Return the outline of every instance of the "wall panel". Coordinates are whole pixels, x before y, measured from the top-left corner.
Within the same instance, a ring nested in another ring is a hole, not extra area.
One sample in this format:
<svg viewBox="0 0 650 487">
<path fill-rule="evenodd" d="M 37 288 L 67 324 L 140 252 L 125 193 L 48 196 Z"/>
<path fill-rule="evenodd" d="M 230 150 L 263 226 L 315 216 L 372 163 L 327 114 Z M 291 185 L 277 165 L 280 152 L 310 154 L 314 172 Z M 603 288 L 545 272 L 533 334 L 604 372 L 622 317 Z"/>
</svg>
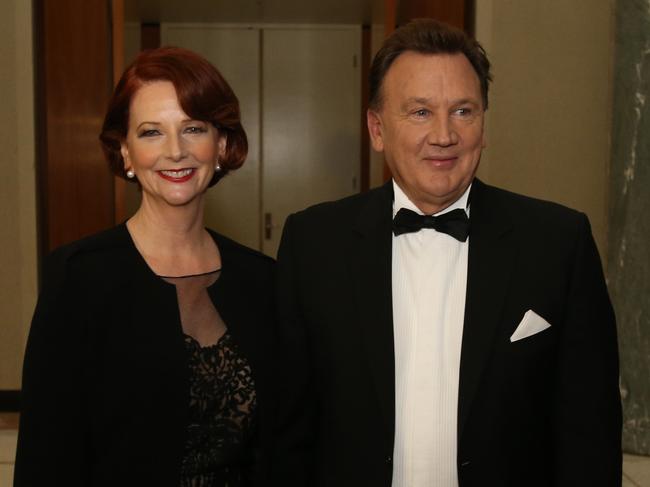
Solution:
<svg viewBox="0 0 650 487">
<path fill-rule="evenodd" d="M 621 388 L 624 414 L 623 447 L 626 452 L 650 455 L 650 308 L 650 197 L 648 191 L 650 183 L 650 105 L 646 101 L 650 95 L 650 5 L 630 0 L 621 0 L 616 5 L 616 47 L 614 78 L 614 104 L 610 182 L 609 231 L 609 284 L 618 321 L 621 362 Z"/>
<path fill-rule="evenodd" d="M 30 3 L 20 0 L 3 0 L 0 4 L 0 63 L 3 67 L 0 71 L 0 92 L 2 96 L 0 107 L 0 167 L 2 174 L 0 181 L 0 395 L 0 409 L 16 409 L 11 392 L 20 388 L 23 349 L 36 298 L 37 276 L 36 211 L 34 131 L 34 93 L 32 54 L 32 11 Z"/>
<path fill-rule="evenodd" d="M 109 0 L 36 0 L 39 20 L 38 71 L 41 94 L 38 111 L 41 120 L 39 133 L 40 155 L 39 159 L 42 223 L 42 250 L 47 252 L 63 244 L 111 226 L 114 221 L 114 199 L 113 178 L 103 158 L 98 140 L 98 136 L 112 86 L 111 9 Z"/>
</svg>

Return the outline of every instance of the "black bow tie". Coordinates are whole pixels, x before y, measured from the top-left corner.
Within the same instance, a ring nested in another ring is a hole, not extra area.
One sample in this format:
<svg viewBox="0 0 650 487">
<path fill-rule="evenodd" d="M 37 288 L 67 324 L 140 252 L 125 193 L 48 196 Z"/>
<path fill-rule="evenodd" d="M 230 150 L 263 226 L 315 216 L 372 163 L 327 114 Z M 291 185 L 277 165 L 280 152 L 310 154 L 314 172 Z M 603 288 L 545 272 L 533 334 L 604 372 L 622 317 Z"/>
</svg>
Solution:
<svg viewBox="0 0 650 487">
<path fill-rule="evenodd" d="M 401 208 L 394 217 L 393 222 L 393 234 L 397 236 L 405 233 L 416 232 L 424 228 L 432 228 L 439 232 L 445 233 L 462 242 L 466 241 L 469 234 L 469 219 L 466 213 L 463 209 L 458 208 L 438 216 L 420 215 L 406 208 Z"/>
</svg>

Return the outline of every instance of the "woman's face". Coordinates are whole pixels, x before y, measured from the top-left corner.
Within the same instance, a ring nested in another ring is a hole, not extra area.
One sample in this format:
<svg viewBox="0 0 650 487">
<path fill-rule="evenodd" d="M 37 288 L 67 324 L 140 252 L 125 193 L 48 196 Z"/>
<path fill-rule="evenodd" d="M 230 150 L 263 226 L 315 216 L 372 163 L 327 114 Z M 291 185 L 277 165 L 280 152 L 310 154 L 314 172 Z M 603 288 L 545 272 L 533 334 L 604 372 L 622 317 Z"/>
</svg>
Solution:
<svg viewBox="0 0 650 487">
<path fill-rule="evenodd" d="M 210 122 L 193 120 L 184 112 L 179 103 L 173 83 L 166 81 L 156 81 L 145 84 L 136 92 L 131 101 L 127 135 L 121 146 L 121 152 L 124 160 L 125 170 L 134 172 L 143 189 L 143 202 L 176 206 L 186 205 L 193 202 L 200 202 L 214 174 L 217 161 L 225 153 L 226 139 Z"/>
</svg>

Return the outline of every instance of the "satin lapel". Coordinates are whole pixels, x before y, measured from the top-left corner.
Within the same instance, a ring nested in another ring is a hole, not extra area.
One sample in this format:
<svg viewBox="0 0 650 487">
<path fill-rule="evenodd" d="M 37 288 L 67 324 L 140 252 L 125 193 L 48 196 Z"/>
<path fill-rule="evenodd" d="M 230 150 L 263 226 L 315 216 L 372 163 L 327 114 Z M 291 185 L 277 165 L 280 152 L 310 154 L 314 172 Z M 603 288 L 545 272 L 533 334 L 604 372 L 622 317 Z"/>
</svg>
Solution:
<svg viewBox="0 0 650 487">
<path fill-rule="evenodd" d="M 392 281 L 391 277 L 392 259 L 392 183 L 390 182 L 380 188 L 369 193 L 365 206 L 361 209 L 354 232 L 352 252 L 350 253 L 352 273 L 358 306 L 358 311 L 366 357 L 383 417 L 387 439 L 392 447 L 394 432 L 395 391 L 394 350 L 392 310 Z"/>
<path fill-rule="evenodd" d="M 508 209 L 495 207 L 496 203 L 489 193 L 490 189 L 476 179 L 472 187 L 470 214 L 471 226 L 468 261 L 468 272 L 464 327 L 463 332 L 460 369 L 459 398 L 458 437 L 461 438 L 480 380 L 490 354 L 509 285 L 513 266 L 518 249 L 512 223 L 508 216 Z"/>
</svg>

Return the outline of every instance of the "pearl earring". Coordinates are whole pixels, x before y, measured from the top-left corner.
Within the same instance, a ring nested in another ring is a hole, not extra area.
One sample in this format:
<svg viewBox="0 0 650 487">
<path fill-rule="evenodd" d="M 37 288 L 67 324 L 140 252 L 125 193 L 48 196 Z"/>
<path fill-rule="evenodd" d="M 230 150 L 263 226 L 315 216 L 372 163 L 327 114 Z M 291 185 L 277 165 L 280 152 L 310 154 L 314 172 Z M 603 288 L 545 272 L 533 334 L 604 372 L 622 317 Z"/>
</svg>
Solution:
<svg viewBox="0 0 650 487">
<path fill-rule="evenodd" d="M 218 159 L 215 163 L 215 172 L 220 173 L 222 169 L 218 161 Z"/>
<path fill-rule="evenodd" d="M 126 171 L 126 174 L 127 178 L 132 179 L 135 177 L 135 174 L 133 170 L 131 169 L 130 169 Z"/>
</svg>

